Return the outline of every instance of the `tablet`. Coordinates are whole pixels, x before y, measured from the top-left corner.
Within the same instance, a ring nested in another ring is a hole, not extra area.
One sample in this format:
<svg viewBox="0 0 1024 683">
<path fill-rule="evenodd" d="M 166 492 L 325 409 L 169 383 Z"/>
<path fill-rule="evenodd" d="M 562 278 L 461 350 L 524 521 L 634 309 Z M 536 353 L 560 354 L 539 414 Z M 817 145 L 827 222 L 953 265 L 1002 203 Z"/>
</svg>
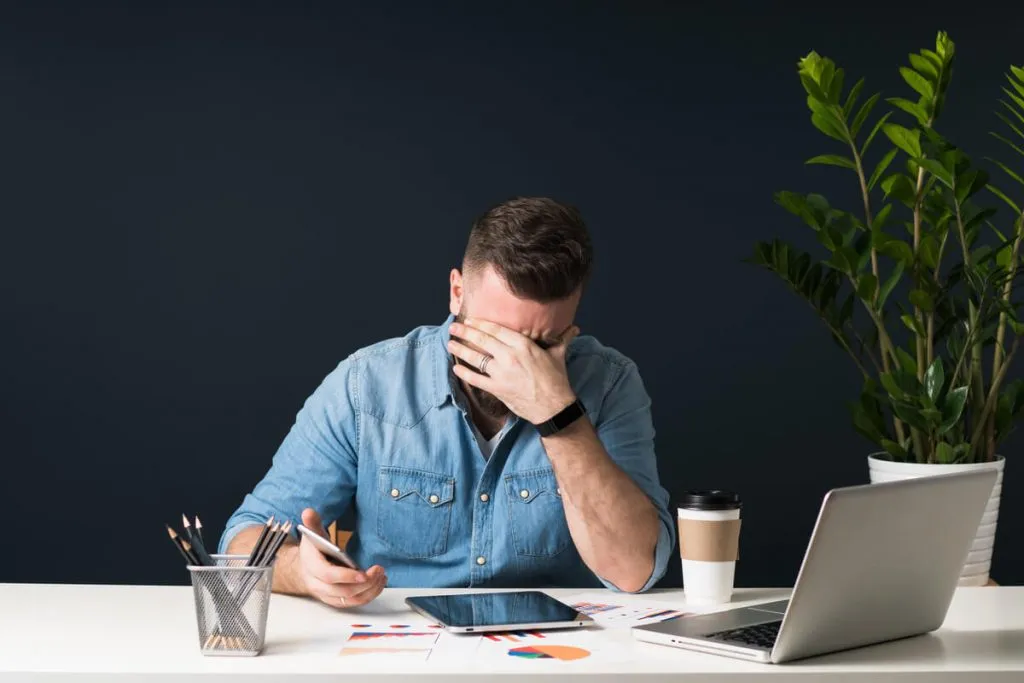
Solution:
<svg viewBox="0 0 1024 683">
<path fill-rule="evenodd" d="M 415 596 L 406 598 L 405 602 L 415 611 L 437 622 L 447 630 L 461 633 L 495 631 L 537 630 L 582 627 L 595 623 L 592 618 L 540 591 L 513 591 L 505 592 Z"/>
</svg>

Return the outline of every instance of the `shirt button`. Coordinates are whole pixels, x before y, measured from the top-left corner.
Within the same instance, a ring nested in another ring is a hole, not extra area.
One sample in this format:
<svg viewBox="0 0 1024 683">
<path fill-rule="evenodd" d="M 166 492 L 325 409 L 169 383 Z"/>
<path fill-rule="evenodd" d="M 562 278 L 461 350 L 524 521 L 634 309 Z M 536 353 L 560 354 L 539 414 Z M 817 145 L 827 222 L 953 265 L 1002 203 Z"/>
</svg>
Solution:
<svg viewBox="0 0 1024 683">
<path fill-rule="evenodd" d="M 528 490 L 524 489 L 522 490 L 521 490 L 519 494 L 521 498 L 528 498 L 530 494 Z"/>
<path fill-rule="evenodd" d="M 489 498 L 488 494 L 484 493 L 479 496 L 480 501 L 485 503 L 488 502 Z"/>
<path fill-rule="evenodd" d="M 429 498 L 429 502 L 433 504 L 437 503 L 439 499 L 437 495 L 430 495 Z"/>
<path fill-rule="evenodd" d="M 476 558 L 476 563 L 479 565 L 483 565 L 487 562 L 486 561 L 485 557 L 481 556 L 480 556 Z"/>
<path fill-rule="evenodd" d="M 391 497 L 396 498 L 400 495 L 400 493 L 398 489 L 392 489 L 390 492 Z"/>
</svg>

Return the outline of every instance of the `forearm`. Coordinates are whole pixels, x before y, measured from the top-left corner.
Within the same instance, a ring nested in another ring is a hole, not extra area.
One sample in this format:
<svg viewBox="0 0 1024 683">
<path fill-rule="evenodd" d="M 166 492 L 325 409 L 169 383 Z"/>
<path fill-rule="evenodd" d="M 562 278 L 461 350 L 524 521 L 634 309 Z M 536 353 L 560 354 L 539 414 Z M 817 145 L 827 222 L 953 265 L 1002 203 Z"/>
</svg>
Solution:
<svg viewBox="0 0 1024 683">
<path fill-rule="evenodd" d="M 308 595 L 308 591 L 301 580 L 298 570 L 298 544 L 288 539 L 277 552 L 274 564 L 274 572 L 272 590 L 278 593 L 296 595 Z M 227 548 L 228 554 L 237 554 L 248 555 L 254 546 L 264 526 L 259 524 L 241 530 L 232 539 Z"/>
<path fill-rule="evenodd" d="M 560 486 L 568 526 L 580 556 L 591 570 L 624 591 L 634 592 L 642 588 L 653 571 L 659 521 L 657 511 L 647 496 L 618 466 L 609 456 L 589 420 L 585 416 L 557 434 L 541 439 Z"/>
</svg>

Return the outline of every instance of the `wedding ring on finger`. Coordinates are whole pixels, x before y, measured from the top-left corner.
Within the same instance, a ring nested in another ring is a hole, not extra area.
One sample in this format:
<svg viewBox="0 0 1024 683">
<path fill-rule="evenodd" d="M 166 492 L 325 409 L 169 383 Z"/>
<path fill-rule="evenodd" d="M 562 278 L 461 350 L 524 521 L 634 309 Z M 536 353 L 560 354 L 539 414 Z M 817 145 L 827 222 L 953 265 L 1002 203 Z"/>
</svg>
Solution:
<svg viewBox="0 0 1024 683">
<path fill-rule="evenodd" d="M 483 358 L 480 362 L 479 369 L 480 374 L 486 374 L 486 368 L 489 362 L 493 358 L 490 355 L 484 354 Z"/>
</svg>

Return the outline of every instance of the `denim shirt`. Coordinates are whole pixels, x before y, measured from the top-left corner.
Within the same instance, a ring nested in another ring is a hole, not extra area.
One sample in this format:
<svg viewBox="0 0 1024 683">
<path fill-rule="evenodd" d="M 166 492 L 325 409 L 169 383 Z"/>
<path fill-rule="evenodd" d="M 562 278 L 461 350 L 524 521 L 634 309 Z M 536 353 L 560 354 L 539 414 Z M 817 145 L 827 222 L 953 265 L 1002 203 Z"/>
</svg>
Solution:
<svg viewBox="0 0 1024 683">
<path fill-rule="evenodd" d="M 223 553 L 233 536 L 246 526 L 264 523 L 268 517 L 298 522 L 305 507 L 316 509 L 327 525 L 354 505 L 356 523 L 346 550 L 360 566 L 382 565 L 393 587 L 617 587 L 592 572 L 581 560 L 568 529 L 558 483 L 537 431 L 530 423 L 513 416 L 490 458 L 485 460 L 472 431 L 467 407 L 457 386 L 447 345 L 452 315 L 440 326 L 420 326 L 406 335 L 362 348 L 341 362 L 308 398 L 275 455 L 269 471 L 228 520 L 218 548 Z M 663 576 L 675 542 L 675 523 L 657 473 L 649 399 L 634 362 L 586 335 L 575 338 L 566 354 L 568 376 L 610 458 L 645 492 L 658 511 L 659 527 L 653 571 L 642 591 L 649 589 Z"/>
</svg>

